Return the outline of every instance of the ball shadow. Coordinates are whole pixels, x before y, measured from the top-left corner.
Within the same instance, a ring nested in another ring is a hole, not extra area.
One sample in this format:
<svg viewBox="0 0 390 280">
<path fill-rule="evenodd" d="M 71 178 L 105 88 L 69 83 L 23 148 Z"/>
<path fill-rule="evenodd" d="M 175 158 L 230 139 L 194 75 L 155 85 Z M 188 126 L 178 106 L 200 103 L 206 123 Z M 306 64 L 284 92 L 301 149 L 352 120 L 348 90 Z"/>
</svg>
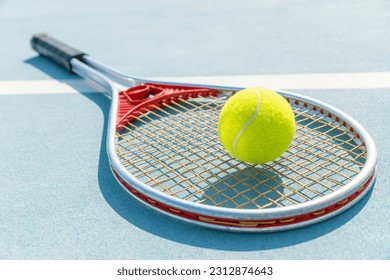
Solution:
<svg viewBox="0 0 390 280">
<path fill-rule="evenodd" d="M 266 208 L 272 208 L 277 207 L 276 202 L 282 199 L 282 195 L 284 191 L 282 185 L 282 179 L 278 174 L 278 173 L 269 168 L 264 168 L 259 165 L 244 165 L 233 172 L 226 172 L 224 176 L 217 178 L 219 179 L 212 184 L 214 185 L 204 190 L 204 204 L 208 204 L 213 205 L 217 204 L 223 207 L 227 207 L 234 208 L 238 207 L 244 209 L 256 209 L 260 206 Z"/>
</svg>

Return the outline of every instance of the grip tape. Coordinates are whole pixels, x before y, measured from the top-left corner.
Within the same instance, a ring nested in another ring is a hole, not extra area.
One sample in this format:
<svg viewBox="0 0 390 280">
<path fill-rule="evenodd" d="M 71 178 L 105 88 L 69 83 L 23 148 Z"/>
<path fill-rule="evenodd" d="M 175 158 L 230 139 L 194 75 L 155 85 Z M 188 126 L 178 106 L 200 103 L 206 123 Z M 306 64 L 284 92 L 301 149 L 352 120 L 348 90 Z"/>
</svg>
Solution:
<svg viewBox="0 0 390 280">
<path fill-rule="evenodd" d="M 38 33 L 33 36 L 31 40 L 31 47 L 41 55 L 49 58 L 53 61 L 67 69 L 70 72 L 72 72 L 72 66 L 70 62 L 71 59 L 74 58 L 81 60 L 85 53 L 70 46 L 62 42 L 55 39 L 44 33 Z"/>
</svg>

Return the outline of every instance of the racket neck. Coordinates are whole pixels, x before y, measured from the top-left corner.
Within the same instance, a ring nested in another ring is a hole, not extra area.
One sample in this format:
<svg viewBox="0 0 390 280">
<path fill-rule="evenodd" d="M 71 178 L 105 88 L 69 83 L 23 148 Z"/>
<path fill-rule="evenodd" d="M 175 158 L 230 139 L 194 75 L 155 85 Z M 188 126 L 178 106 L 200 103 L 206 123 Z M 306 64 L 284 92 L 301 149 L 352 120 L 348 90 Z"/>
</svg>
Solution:
<svg viewBox="0 0 390 280">
<path fill-rule="evenodd" d="M 113 69 L 94 59 L 87 55 L 83 57 L 83 60 L 87 65 L 100 72 L 107 76 L 114 81 L 118 82 L 122 85 L 126 86 L 127 87 L 132 87 L 142 83 L 145 82 L 143 79 L 139 79 L 134 77 L 131 77 Z"/>
<path fill-rule="evenodd" d="M 88 65 L 78 59 L 73 59 L 69 62 L 72 64 L 72 68 L 73 72 L 86 79 L 86 80 L 90 80 L 94 82 L 94 84 L 103 89 L 106 94 L 105 95 L 110 99 L 111 99 L 115 96 L 112 96 L 118 93 L 118 92 L 112 80 L 97 71 Z"/>
</svg>

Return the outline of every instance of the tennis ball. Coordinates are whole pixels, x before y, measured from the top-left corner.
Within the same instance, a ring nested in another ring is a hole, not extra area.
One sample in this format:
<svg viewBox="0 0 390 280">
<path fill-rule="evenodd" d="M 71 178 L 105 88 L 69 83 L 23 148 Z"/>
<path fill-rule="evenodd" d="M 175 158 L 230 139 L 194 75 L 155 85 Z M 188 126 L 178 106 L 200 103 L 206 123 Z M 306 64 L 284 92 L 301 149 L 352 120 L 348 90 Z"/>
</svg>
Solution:
<svg viewBox="0 0 390 280">
<path fill-rule="evenodd" d="M 251 163 L 260 164 L 273 161 L 284 153 L 292 142 L 295 130 L 295 123 L 294 114 L 288 102 L 280 95 L 274 91 L 262 88 L 250 88 L 239 91 L 227 100 L 220 113 L 218 126 L 219 136 L 222 144 L 231 155 L 239 160 Z"/>
</svg>

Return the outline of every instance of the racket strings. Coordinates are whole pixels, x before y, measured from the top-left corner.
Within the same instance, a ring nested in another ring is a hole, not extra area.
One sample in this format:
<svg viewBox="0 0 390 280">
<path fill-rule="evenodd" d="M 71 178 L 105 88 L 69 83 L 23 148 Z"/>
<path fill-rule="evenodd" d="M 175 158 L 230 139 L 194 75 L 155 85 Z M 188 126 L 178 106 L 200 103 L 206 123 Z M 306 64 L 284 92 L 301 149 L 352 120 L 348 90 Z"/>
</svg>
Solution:
<svg viewBox="0 0 390 280">
<path fill-rule="evenodd" d="M 206 167 L 201 170 L 194 170 L 188 167 L 190 162 L 206 163 L 209 160 L 205 157 L 204 148 L 209 151 L 213 150 L 213 146 L 206 144 L 211 142 L 207 140 L 216 140 L 214 135 L 206 132 L 211 130 L 206 121 L 203 124 L 204 131 L 201 133 L 195 133 L 191 130 L 191 126 L 185 127 L 184 125 L 180 131 L 168 122 L 164 121 L 155 121 L 153 131 L 154 137 L 160 141 L 152 143 L 144 149 L 144 153 L 151 149 L 150 155 L 155 161 L 160 160 L 161 164 L 152 169 L 147 170 L 154 176 L 148 176 L 148 180 L 144 183 L 149 184 L 152 182 L 163 184 L 174 179 L 162 173 L 158 175 L 154 174 L 161 168 L 170 168 L 174 165 L 177 172 L 178 179 L 185 181 L 181 174 L 185 174 L 185 180 L 189 181 L 193 181 L 197 183 L 203 183 L 209 177 L 213 175 Z M 170 122 L 182 123 L 182 122 L 193 118 L 198 119 L 199 115 L 195 116 L 188 107 L 193 105 L 187 102 L 187 108 L 182 105 L 185 101 L 180 104 L 178 102 L 178 108 L 166 105 L 166 108 L 171 109 Z M 138 121 L 144 124 L 154 120 L 158 117 L 167 115 L 165 111 L 155 106 L 155 110 L 151 110 L 144 118 L 137 118 Z M 121 157 L 128 158 L 123 152 L 123 148 L 126 152 L 129 146 L 134 144 L 125 137 L 125 145 L 121 142 L 122 148 Z M 175 190 L 175 184 L 170 185 L 172 186 L 163 189 L 173 195 L 179 192 L 184 192 L 184 189 Z M 174 154 L 181 154 L 188 155 L 188 159 L 184 158 L 179 161 L 175 158 Z M 201 104 L 202 111 L 205 115 L 208 110 L 206 104 Z M 178 143 L 185 142 L 186 147 L 189 151 L 184 150 Z M 185 108 L 186 116 L 184 119 L 182 114 L 176 115 L 174 113 L 183 113 Z M 136 134 L 137 139 L 142 139 L 142 134 Z M 195 195 L 197 193 L 192 191 L 188 198 Z M 129 125 L 134 129 L 135 125 L 131 123 Z M 172 153 L 165 153 L 168 148 Z M 135 162 L 127 162 L 131 165 Z M 192 185 L 187 187 L 195 188 Z M 142 173 L 148 174 L 144 170 Z M 204 175 L 210 173 L 208 177 Z M 167 147 L 165 143 L 169 143 Z M 144 161 L 141 157 L 140 161 Z M 214 149 L 217 153 L 219 151 Z"/>
<path fill-rule="evenodd" d="M 220 144 L 217 129 L 219 113 L 225 100 L 217 97 L 211 97 L 168 102 L 161 107 L 155 107 L 138 116 L 117 134 L 117 154 L 124 167 L 134 176 L 148 186 L 178 198 L 200 203 L 223 207 L 238 208 L 261 208 L 282 207 L 306 202 L 326 195 L 342 187 L 350 181 L 359 173 L 365 162 L 366 153 L 364 145 L 337 117 L 330 117 L 320 110 L 304 104 L 290 102 L 295 113 L 297 128 L 293 142 L 286 153 L 274 162 L 263 165 L 252 165 L 238 161 L 230 156 Z"/>
<path fill-rule="evenodd" d="M 345 170 L 357 174 L 364 165 L 364 151 L 365 149 L 362 142 L 358 140 L 358 138 L 348 132 L 340 123 L 325 117 L 317 113 L 314 117 L 310 116 L 311 121 L 305 126 L 298 121 L 296 137 L 292 147 L 295 148 L 295 142 L 299 143 L 299 148 L 306 147 L 308 148 L 302 150 L 301 156 L 310 156 L 309 162 L 313 162 L 316 158 L 318 161 L 318 170 L 336 173 L 340 176 L 350 180 L 350 174 L 344 173 Z M 294 154 L 299 156 L 299 152 Z M 315 126 L 315 129 L 309 126 Z M 305 121 L 309 120 L 308 116 Z"/>
<path fill-rule="evenodd" d="M 284 155 L 278 163 L 284 165 L 284 169 L 289 169 L 289 166 L 294 166 L 295 176 L 289 176 L 289 178 L 294 178 L 294 184 L 298 184 L 301 186 L 291 193 L 304 192 L 309 194 L 308 190 L 316 197 L 323 196 L 338 189 L 344 185 L 359 173 L 364 164 L 365 155 L 362 143 L 347 131 L 340 122 L 327 117 L 319 111 L 303 107 L 299 107 L 294 110 L 297 122 L 297 128 L 294 141 L 286 155 Z"/>
</svg>

